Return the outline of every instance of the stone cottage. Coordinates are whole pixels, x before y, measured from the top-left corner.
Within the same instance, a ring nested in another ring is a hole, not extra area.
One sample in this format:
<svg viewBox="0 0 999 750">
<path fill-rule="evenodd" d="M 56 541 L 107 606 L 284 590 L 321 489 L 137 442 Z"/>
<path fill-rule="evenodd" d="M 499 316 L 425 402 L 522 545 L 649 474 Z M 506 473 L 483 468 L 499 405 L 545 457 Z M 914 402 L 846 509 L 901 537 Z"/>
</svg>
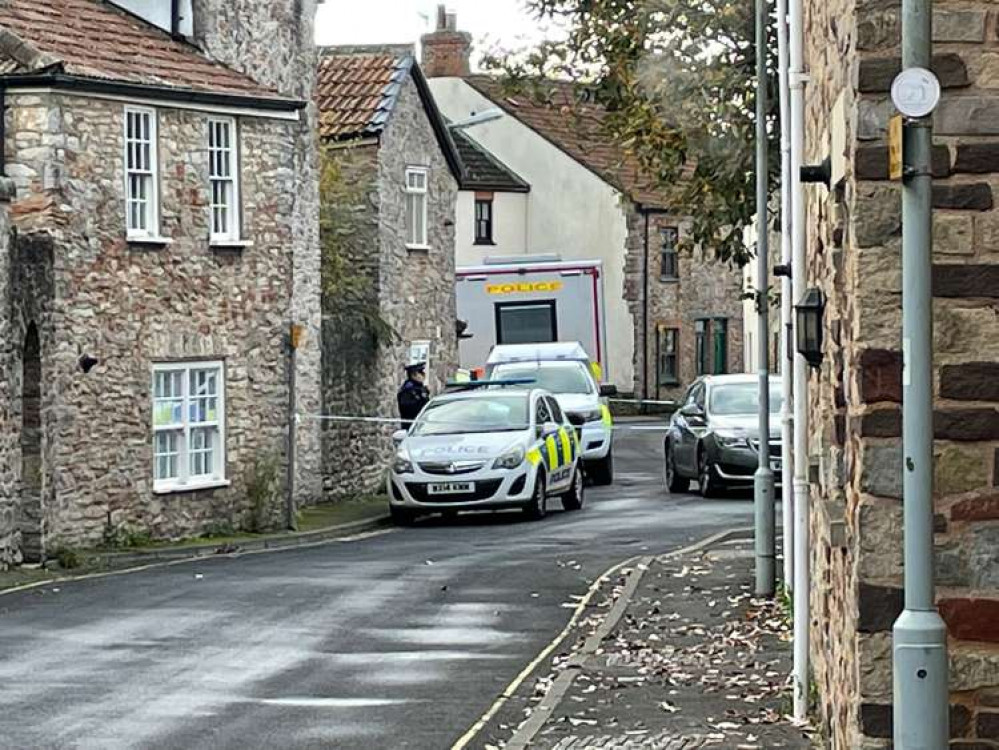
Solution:
<svg viewBox="0 0 999 750">
<path fill-rule="evenodd" d="M 458 30 L 456 17 L 440 9 L 436 31 L 422 37 L 423 67 L 442 113 L 453 122 L 499 110 L 502 116 L 465 128 L 465 138 L 490 153 L 502 169 L 514 175 L 493 198 L 470 191 L 459 199 L 458 227 L 470 227 L 458 237 L 457 266 L 480 264 L 485 255 L 555 254 L 565 260 L 602 260 L 607 329 L 618 334 L 608 338 L 604 376 L 622 392 L 650 398 L 676 399 L 697 375 L 742 371 L 741 276 L 739 270 L 718 262 L 704 252 L 679 253 L 678 244 L 688 223 L 689 208 L 670 205 L 620 146 L 611 142 L 601 124 L 607 113 L 598 105 L 581 100 L 570 83 L 552 80 L 538 86 L 541 91 L 512 95 L 499 78 L 470 74 L 471 36 Z M 472 230 L 484 207 L 495 235 L 494 244 L 483 249 Z M 525 186 L 519 192 L 513 188 L 518 180 Z"/>
<path fill-rule="evenodd" d="M 456 197 L 462 170 L 455 146 L 410 47 L 329 47 L 320 52 L 316 98 L 323 149 L 323 196 L 324 310 L 322 367 L 324 412 L 328 415 L 396 417 L 395 395 L 411 358 L 428 358 L 428 388 L 437 393 L 456 375 L 457 357 L 454 262 Z M 327 494 L 334 496 L 374 491 L 381 486 L 383 462 L 377 459 L 390 447 L 391 424 L 326 421 L 323 434 L 323 477 Z"/>
<path fill-rule="evenodd" d="M 0 5 L 0 88 L 5 110 L 0 258 L 0 565 L 42 560 L 59 548 L 95 544 L 131 529 L 163 538 L 198 534 L 213 526 L 271 522 L 283 498 L 289 419 L 289 326 L 296 322 L 307 330 L 298 353 L 298 410 L 318 413 L 319 310 L 314 137 L 310 104 L 314 67 L 312 44 L 313 1 L 291 0 L 263 4 L 250 0 L 176 0 L 164 15 L 163 4 L 129 0 L 9 0 Z M 318 497 L 318 431 L 302 426 L 297 494 L 303 503 Z M 253 508 L 246 497 L 253 473 L 268 495 L 266 504 Z"/>
<path fill-rule="evenodd" d="M 824 362 L 809 379 L 813 565 L 811 648 L 820 717 L 836 750 L 890 748 L 892 728 L 892 626 L 902 607 L 901 392 L 901 185 L 888 179 L 887 126 L 892 107 L 888 88 L 900 67 L 900 7 L 897 2 L 836 1 L 805 2 L 806 98 L 805 163 L 817 164 L 831 156 L 833 187 L 808 186 L 807 285 L 821 288 L 826 297 Z M 934 293 L 935 475 L 937 602 L 949 632 L 952 746 L 956 748 L 999 747 L 999 381 L 999 215 L 994 196 L 999 180 L 999 19 L 995 3 L 936 0 L 933 15 L 934 63 L 944 94 L 934 116 Z"/>
</svg>

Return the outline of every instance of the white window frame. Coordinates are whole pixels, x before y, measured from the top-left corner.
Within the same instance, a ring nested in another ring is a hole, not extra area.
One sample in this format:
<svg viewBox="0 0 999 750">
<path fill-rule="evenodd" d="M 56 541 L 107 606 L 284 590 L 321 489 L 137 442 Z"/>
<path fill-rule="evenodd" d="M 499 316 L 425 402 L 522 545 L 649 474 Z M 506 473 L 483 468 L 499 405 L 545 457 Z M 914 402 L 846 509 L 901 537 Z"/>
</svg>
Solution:
<svg viewBox="0 0 999 750">
<path fill-rule="evenodd" d="M 225 394 L 225 366 L 223 360 L 159 362 L 152 365 L 151 382 L 152 417 L 153 490 L 157 493 L 181 492 L 227 486 L 231 483 L 226 479 Z M 190 387 L 191 373 L 203 370 L 216 371 L 216 398 L 215 420 L 191 421 L 191 405 L 193 398 Z M 191 475 L 192 451 L 192 433 L 199 429 L 215 430 L 218 442 L 214 447 L 211 471 L 200 475 Z M 174 433 L 177 437 L 176 451 L 177 471 L 174 477 L 156 478 L 158 456 L 162 455 L 157 452 L 157 436 L 161 433 Z M 180 396 L 158 399 L 156 389 L 157 374 L 180 373 Z M 180 421 L 166 421 L 158 418 L 160 408 L 171 408 L 162 401 L 180 401 Z"/>
<path fill-rule="evenodd" d="M 408 166 L 405 171 L 405 177 L 404 190 L 406 198 L 405 215 L 406 247 L 410 249 L 429 250 L 428 225 L 428 201 L 430 168 L 424 167 Z M 411 236 L 410 207 L 411 196 L 414 196 L 413 200 L 418 200 L 415 196 L 423 196 L 420 205 L 422 224 L 422 236 Z M 422 188 L 411 184 L 410 177 L 422 176 L 423 180 Z"/>
<path fill-rule="evenodd" d="M 125 218 L 126 234 L 129 239 L 159 239 L 160 229 L 158 143 L 158 133 L 157 112 L 155 108 L 132 106 L 126 106 L 124 110 L 123 127 L 124 146 L 123 159 L 125 182 Z M 132 146 L 146 141 L 130 138 L 129 131 L 129 121 L 133 115 L 148 117 L 149 131 L 148 135 L 149 153 L 148 169 L 139 169 L 132 166 Z M 146 228 L 132 227 L 130 218 L 133 200 L 131 187 L 133 174 L 140 174 L 149 179 L 149 187 L 147 205 L 145 210 Z"/>
<path fill-rule="evenodd" d="M 241 238 L 240 156 L 238 129 L 236 119 L 232 117 L 208 117 L 209 197 L 208 205 L 209 215 L 210 241 L 217 244 L 239 242 Z M 217 126 L 228 127 L 229 143 L 227 158 L 229 176 L 218 177 L 215 173 L 215 157 L 217 152 L 223 150 L 213 145 L 213 134 Z M 228 183 L 231 191 L 228 208 L 229 225 L 226 231 L 216 231 L 215 220 L 215 206 L 225 205 L 215 203 L 215 183 Z"/>
</svg>

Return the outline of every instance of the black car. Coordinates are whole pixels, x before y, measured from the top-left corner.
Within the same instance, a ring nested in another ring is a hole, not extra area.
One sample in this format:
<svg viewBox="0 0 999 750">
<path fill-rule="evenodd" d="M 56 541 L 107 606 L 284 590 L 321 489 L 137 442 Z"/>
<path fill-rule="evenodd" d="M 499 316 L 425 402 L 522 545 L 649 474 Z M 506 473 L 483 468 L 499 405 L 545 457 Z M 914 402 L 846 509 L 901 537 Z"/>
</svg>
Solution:
<svg viewBox="0 0 999 750">
<path fill-rule="evenodd" d="M 670 492 L 683 492 L 689 489 L 691 480 L 696 481 L 703 497 L 714 497 L 726 489 L 752 486 L 759 461 L 758 382 L 755 374 L 705 376 L 693 382 L 688 389 L 678 410 L 673 414 L 665 441 L 664 468 L 665 483 Z M 779 414 L 782 402 L 780 377 L 771 377 L 770 382 L 770 464 L 775 476 L 775 486 L 780 487 L 781 465 L 781 450 Z"/>
</svg>

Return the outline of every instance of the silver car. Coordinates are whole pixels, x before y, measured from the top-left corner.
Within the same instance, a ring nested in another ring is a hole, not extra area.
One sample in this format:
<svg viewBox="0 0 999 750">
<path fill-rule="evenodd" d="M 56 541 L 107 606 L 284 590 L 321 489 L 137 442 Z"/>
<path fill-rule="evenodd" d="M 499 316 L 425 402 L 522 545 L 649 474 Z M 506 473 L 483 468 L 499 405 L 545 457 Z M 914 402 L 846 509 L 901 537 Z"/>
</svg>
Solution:
<svg viewBox="0 0 999 750">
<path fill-rule="evenodd" d="M 665 482 L 670 493 L 687 491 L 693 479 L 704 497 L 714 497 L 726 489 L 752 486 L 759 459 L 758 396 L 758 380 L 756 374 L 702 376 L 688 388 L 680 408 L 673 414 L 665 441 L 664 470 Z M 775 486 L 780 487 L 781 467 L 781 451 L 779 413 L 782 404 L 781 381 L 779 377 L 770 377 L 770 464 L 775 476 Z"/>
</svg>

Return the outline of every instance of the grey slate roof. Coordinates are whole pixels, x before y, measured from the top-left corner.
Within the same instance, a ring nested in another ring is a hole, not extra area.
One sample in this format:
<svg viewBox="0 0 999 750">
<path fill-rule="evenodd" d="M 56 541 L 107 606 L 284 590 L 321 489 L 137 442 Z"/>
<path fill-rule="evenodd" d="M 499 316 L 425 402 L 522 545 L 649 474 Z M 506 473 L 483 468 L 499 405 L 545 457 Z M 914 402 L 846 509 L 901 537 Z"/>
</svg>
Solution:
<svg viewBox="0 0 999 750">
<path fill-rule="evenodd" d="M 503 192 L 530 192 L 530 185 L 465 132 L 459 129 L 451 129 L 451 134 L 463 167 L 464 176 L 461 189 Z"/>
</svg>

